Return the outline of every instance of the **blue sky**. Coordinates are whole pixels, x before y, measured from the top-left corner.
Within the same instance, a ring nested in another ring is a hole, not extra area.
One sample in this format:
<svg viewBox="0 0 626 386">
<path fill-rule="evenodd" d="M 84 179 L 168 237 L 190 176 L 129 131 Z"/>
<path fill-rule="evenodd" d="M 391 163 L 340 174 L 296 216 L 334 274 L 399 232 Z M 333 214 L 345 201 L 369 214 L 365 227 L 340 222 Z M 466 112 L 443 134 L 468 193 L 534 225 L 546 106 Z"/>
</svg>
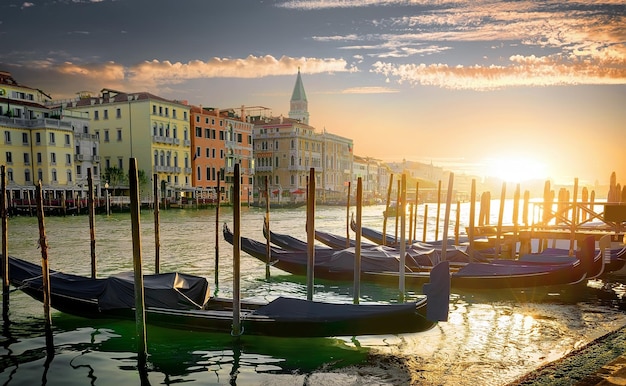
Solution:
<svg viewBox="0 0 626 386">
<path fill-rule="evenodd" d="M 78 91 L 98 92 L 105 87 L 129 92 L 148 91 L 167 98 L 215 107 L 265 106 L 275 115 L 288 115 L 289 101 L 297 71 L 301 69 L 313 127 L 354 139 L 356 154 L 388 161 L 409 160 L 424 161 L 470 173 L 504 176 L 513 181 L 531 177 L 550 178 L 563 182 L 607 182 L 613 170 L 622 184 L 626 177 L 626 1 L 385 1 L 320 1 L 162 0 L 36 1 L 24 2 L 9 0 L 0 3 L 0 70 L 10 71 L 19 83 L 44 90 L 55 99 L 75 97 Z"/>
</svg>

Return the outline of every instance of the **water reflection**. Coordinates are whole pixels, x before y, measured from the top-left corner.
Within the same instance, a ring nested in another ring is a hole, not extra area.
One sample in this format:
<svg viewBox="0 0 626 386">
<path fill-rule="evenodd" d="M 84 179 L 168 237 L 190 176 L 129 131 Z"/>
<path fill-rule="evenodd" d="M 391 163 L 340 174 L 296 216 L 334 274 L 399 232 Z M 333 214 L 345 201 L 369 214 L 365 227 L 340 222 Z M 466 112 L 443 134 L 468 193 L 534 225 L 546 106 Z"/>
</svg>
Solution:
<svg viewBox="0 0 626 386">
<path fill-rule="evenodd" d="M 139 372 L 134 337 L 135 327 L 132 322 L 81 319 L 55 312 L 53 316 L 53 356 L 48 355 L 41 305 L 19 292 L 11 293 L 11 324 L 3 325 L 0 349 L 0 385 L 40 384 L 70 386 L 76 385 L 193 384 L 418 384 L 422 385 L 461 384 L 502 385 L 550 361 L 557 359 L 592 340 L 625 324 L 626 316 L 620 307 L 624 300 L 624 276 L 594 282 L 582 291 L 539 298 L 530 293 L 520 293 L 513 297 L 499 293 L 455 293 L 452 300 L 449 320 L 426 332 L 393 336 L 364 336 L 329 339 L 287 339 L 243 336 L 238 342 L 226 335 L 177 331 L 148 326 L 148 365 L 145 373 Z M 215 219 L 209 211 L 166 211 L 161 213 L 161 272 L 178 270 L 205 276 L 214 283 Z M 50 218 L 47 222 L 51 268 L 89 275 L 90 248 L 87 218 Z M 130 223 L 127 215 L 116 214 L 96 220 L 98 276 L 132 269 Z M 279 295 L 306 297 L 306 279 L 272 269 L 270 282 L 264 280 L 264 264 L 243 254 L 242 259 L 242 289 L 244 298 L 267 300 Z M 34 261 L 39 260 L 37 219 L 19 218 L 9 220 L 9 254 Z M 316 280 L 314 297 L 318 300 L 352 302 L 353 284 Z M 272 214 L 272 230 L 306 239 L 301 213 L 283 211 Z M 320 208 L 315 225 L 326 231 L 345 235 L 345 208 Z M 232 248 L 224 242 L 220 243 L 219 291 L 221 296 L 230 296 L 232 285 Z M 398 288 L 361 283 L 361 302 L 395 302 L 398 298 Z M 262 240 L 263 210 L 243 210 L 242 235 Z M 153 271 L 153 223 L 143 220 L 142 230 L 145 273 Z M 364 207 L 364 226 L 379 226 L 381 209 Z M 422 296 L 417 292 L 409 292 L 406 299 Z M 224 218 L 228 222 L 229 210 L 223 209 Z"/>
</svg>

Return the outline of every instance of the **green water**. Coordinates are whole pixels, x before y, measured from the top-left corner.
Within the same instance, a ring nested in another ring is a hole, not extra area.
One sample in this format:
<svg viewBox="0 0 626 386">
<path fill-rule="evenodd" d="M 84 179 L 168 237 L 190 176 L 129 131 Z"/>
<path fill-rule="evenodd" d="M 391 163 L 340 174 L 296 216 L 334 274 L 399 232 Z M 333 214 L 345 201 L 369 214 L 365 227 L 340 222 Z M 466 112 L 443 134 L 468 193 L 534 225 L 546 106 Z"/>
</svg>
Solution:
<svg viewBox="0 0 626 386">
<path fill-rule="evenodd" d="M 267 385 L 436 384 L 461 384 L 502 385 L 597 338 L 626 324 L 626 316 L 611 303 L 597 299 L 597 288 L 589 288 L 588 296 L 571 302 L 557 300 L 539 303 L 468 294 L 452 294 L 449 320 L 426 332 L 393 336 L 366 336 L 319 339 L 295 339 L 246 336 L 236 339 L 227 334 L 196 333 L 148 327 L 148 370 L 146 374 L 138 373 L 134 323 L 106 320 L 89 320 L 54 312 L 52 342 L 45 340 L 42 305 L 18 291 L 11 294 L 10 325 L 4 324 L 0 342 L 0 385 L 111 385 L 170 384 L 212 385 L 216 384 Z M 219 296 L 232 296 L 232 246 L 215 235 L 216 221 L 214 210 L 171 210 L 160 212 L 161 272 L 177 270 L 207 277 Z M 45 218 L 51 268 L 78 274 L 90 275 L 90 240 L 87 216 Z M 116 213 L 111 216 L 98 216 L 96 220 L 96 247 L 98 276 L 133 269 L 130 215 Z M 269 300 L 280 295 L 306 298 L 306 280 L 272 268 L 270 281 L 266 281 L 264 264 L 242 253 L 242 298 Z M 9 219 L 9 254 L 35 262 L 39 261 L 37 220 L 33 218 L 23 217 Z M 272 211 L 271 230 L 305 239 L 304 208 Z M 144 273 L 154 272 L 155 235 L 153 213 L 145 210 L 141 214 L 141 236 Z M 321 207 L 316 210 L 316 228 L 344 235 L 346 210 L 340 207 Z M 352 302 L 353 284 L 316 280 L 314 299 Z M 262 240 L 263 209 L 242 208 L 242 236 Z M 361 283 L 362 302 L 395 302 L 398 298 L 397 288 Z M 364 207 L 363 224 L 380 230 L 382 206 Z M 222 207 L 218 229 L 224 221 L 232 227 L 232 210 Z M 219 258 L 217 284 L 215 280 L 216 238 Z M 419 297 L 419 293 L 408 292 L 408 299 Z"/>
</svg>

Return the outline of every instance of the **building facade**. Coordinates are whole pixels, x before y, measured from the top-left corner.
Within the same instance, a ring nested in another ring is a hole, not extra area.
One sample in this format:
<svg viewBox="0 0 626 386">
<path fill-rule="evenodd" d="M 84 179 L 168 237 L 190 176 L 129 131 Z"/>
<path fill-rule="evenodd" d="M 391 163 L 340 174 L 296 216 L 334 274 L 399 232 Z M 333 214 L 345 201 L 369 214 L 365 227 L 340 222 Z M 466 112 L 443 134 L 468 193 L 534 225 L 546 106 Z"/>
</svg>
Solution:
<svg viewBox="0 0 626 386">
<path fill-rule="evenodd" d="M 101 171 L 108 179 L 107 183 L 113 190 L 118 186 L 121 190 L 128 184 L 125 178 L 113 178 L 121 171 L 122 175 L 127 176 L 130 158 L 136 158 L 138 172 L 145 177 L 140 189 L 142 200 L 151 200 L 153 191 L 151 183 L 156 177 L 161 197 L 173 200 L 193 196 L 192 177 L 191 141 L 190 122 L 190 108 L 186 103 L 167 99 L 146 92 L 128 93 L 104 88 L 96 98 L 88 94 L 82 94 L 75 101 L 63 101 L 63 109 L 87 113 L 94 133 L 99 138 Z"/>
<path fill-rule="evenodd" d="M 231 201 L 234 193 L 232 190 L 234 186 L 234 164 L 240 164 L 241 188 L 241 201 L 245 203 L 252 201 L 254 178 L 254 168 L 252 144 L 252 138 L 253 124 L 247 122 L 232 109 L 222 110 L 215 108 L 196 106 L 191 106 L 191 117 L 193 165 L 193 183 L 198 197 L 213 200 L 217 199 L 218 177 L 220 181 L 220 201 Z"/>
<path fill-rule="evenodd" d="M 3 138 L 0 144 L 3 162 L 6 167 L 7 189 L 12 200 L 34 200 L 35 185 L 41 182 L 44 199 L 60 199 L 66 197 L 73 197 L 77 188 L 74 166 L 74 133 L 70 122 L 63 120 L 46 106 L 49 96 L 39 90 L 20 84 L 7 72 L 0 72 L 0 129 L 3 133 Z"/>
</svg>

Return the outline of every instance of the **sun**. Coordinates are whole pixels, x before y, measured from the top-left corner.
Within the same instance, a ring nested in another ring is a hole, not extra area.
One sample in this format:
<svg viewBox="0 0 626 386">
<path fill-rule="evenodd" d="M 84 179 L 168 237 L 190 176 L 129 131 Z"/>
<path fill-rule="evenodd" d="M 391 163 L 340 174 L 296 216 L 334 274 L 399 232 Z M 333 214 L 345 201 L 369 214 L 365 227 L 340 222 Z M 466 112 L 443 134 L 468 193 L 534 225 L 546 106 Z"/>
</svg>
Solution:
<svg viewBox="0 0 626 386">
<path fill-rule="evenodd" d="M 484 175 L 494 177 L 509 182 L 520 182 L 534 180 L 547 179 L 547 166 L 536 158 L 530 157 L 510 155 L 499 155 L 501 156 L 486 158 L 484 161 L 485 168 Z"/>
</svg>

